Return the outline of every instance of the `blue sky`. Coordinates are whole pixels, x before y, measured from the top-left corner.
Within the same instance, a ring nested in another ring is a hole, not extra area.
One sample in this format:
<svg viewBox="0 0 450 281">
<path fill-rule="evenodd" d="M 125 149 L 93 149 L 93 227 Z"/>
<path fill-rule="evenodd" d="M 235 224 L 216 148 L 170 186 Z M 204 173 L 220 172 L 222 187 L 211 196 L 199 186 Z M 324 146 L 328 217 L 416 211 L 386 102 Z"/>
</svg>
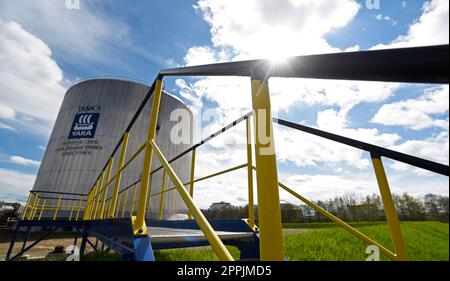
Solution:
<svg viewBox="0 0 450 281">
<path fill-rule="evenodd" d="M 395 1 L 380 0 L 380 9 L 368 9 L 366 1 L 340 0 L 311 1 L 291 0 L 234 1 L 230 0 L 179 0 L 165 1 L 131 0 L 112 1 L 100 0 L 91 1 L 81 0 L 80 10 L 68 10 L 63 0 L 34 1 L 20 0 L 14 1 L 0 0 L 0 110 L 0 199 L 23 200 L 33 183 L 65 90 L 80 79 L 102 76 L 116 76 L 151 83 L 159 70 L 178 66 L 256 58 L 277 58 L 281 55 L 295 55 L 441 44 L 448 44 L 448 0 L 419 1 L 415 0 Z M 413 85 L 386 83 L 319 81 L 296 79 L 271 79 L 274 110 L 278 116 L 440 162 L 448 165 L 448 85 Z M 315 200 L 354 191 L 362 194 L 377 193 L 367 155 L 296 133 L 288 132 L 276 126 L 277 149 L 280 167 L 280 178 L 295 187 L 304 185 L 302 191 Z M 244 79 L 179 78 L 166 80 L 166 89 L 181 98 L 199 114 L 209 108 L 215 108 L 222 116 L 212 124 L 204 121 L 205 134 L 237 118 L 250 109 L 249 82 Z M 388 174 L 392 175 L 392 189 L 398 193 L 408 192 L 419 196 L 429 192 L 448 194 L 448 178 L 432 175 L 387 161 Z M 223 166 L 239 164 L 244 154 L 237 156 L 243 147 L 222 147 L 219 142 L 203 148 L 199 163 L 199 174 L 213 172 Z M 243 203 L 232 194 L 244 184 L 237 175 L 208 182 L 228 190 L 200 194 L 209 187 L 199 185 L 199 201 L 206 205 L 222 198 L 236 204 Z M 220 164 L 214 153 L 231 156 Z M 283 193 L 282 199 L 294 201 Z M 234 133 L 243 133 L 242 125 Z M 349 174 L 356 180 L 349 182 Z"/>
</svg>

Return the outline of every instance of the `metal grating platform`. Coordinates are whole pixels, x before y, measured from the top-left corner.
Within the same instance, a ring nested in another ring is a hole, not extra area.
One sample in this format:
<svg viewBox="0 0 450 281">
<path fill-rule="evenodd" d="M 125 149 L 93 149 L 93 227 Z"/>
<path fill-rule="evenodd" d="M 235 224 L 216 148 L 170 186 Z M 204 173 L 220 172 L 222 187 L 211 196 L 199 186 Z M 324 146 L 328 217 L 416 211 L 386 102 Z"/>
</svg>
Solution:
<svg viewBox="0 0 450 281">
<path fill-rule="evenodd" d="M 176 243 L 183 242 L 202 241 L 206 241 L 206 237 L 204 235 L 201 230 L 193 229 L 178 229 L 174 228 L 154 227 L 149 227 L 148 229 L 150 238 L 153 243 Z M 248 238 L 249 239 L 253 239 L 254 233 L 252 232 L 240 232 L 220 231 L 216 231 L 217 234 L 222 241 L 229 240 L 234 240 L 238 239 L 240 240 Z"/>
</svg>

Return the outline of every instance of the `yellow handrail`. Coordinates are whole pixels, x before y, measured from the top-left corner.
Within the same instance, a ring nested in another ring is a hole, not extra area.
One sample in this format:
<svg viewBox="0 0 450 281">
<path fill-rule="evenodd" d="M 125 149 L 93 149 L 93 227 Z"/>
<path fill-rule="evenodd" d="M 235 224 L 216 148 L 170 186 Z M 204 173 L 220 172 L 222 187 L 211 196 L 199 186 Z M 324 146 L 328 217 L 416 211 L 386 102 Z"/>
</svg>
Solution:
<svg viewBox="0 0 450 281">
<path fill-rule="evenodd" d="M 115 182 L 113 192 L 109 209 L 108 213 L 108 217 L 113 219 L 116 215 L 116 208 L 120 186 L 122 174 L 122 171 L 120 170 L 123 166 L 125 160 L 127 149 L 129 138 L 129 134 L 128 132 L 124 134 L 123 139 L 121 151 L 118 166 L 118 171 L 115 176 Z"/>
<path fill-rule="evenodd" d="M 189 192 L 191 197 L 193 198 L 194 196 L 194 182 L 196 157 L 196 150 L 195 148 L 192 152 L 191 164 L 190 179 L 190 185 Z M 190 220 L 192 219 L 192 215 L 189 211 L 188 213 L 188 219 Z"/>
<path fill-rule="evenodd" d="M 154 140 L 150 140 L 150 143 L 153 149 L 161 163 L 177 189 L 180 195 L 183 200 L 208 241 L 220 260 L 225 261 L 232 261 L 233 258 L 214 230 L 208 222 L 204 215 L 196 205 L 186 189 L 162 153 L 157 145 Z"/>
<path fill-rule="evenodd" d="M 162 179 L 161 193 L 160 200 L 160 206 L 158 218 L 160 220 L 162 220 L 163 216 L 164 198 L 164 193 L 166 185 L 166 171 L 164 168 Z"/>
<path fill-rule="evenodd" d="M 247 164 L 246 162 L 247 169 L 248 191 L 248 223 L 249 227 L 253 229 L 255 228 L 254 205 L 253 196 L 254 198 L 253 191 L 253 171 L 252 166 L 253 168 L 252 159 L 252 148 L 251 135 L 251 131 L 250 116 L 246 121 L 246 125 L 247 147 Z"/>
<path fill-rule="evenodd" d="M 145 216 L 146 214 L 148 194 L 151 192 L 151 176 L 150 178 L 151 171 L 153 152 L 152 147 L 149 142 L 156 137 L 157 125 L 162 94 L 163 83 L 162 79 L 157 79 L 156 82 L 155 90 L 153 94 L 153 100 L 151 114 L 150 118 L 145 152 L 143 165 L 142 170 L 142 176 L 136 217 L 133 220 L 133 229 L 134 235 L 139 236 L 146 236 L 148 232 L 145 221 Z"/>
<path fill-rule="evenodd" d="M 374 240 L 370 238 L 343 221 L 333 215 L 327 211 L 316 204 L 297 193 L 282 183 L 280 181 L 279 186 L 292 195 L 296 197 L 315 210 L 327 218 L 334 222 L 339 226 L 343 228 L 361 240 L 370 245 L 375 245 L 379 247 L 380 251 L 393 260 L 397 259 L 396 255 Z"/>
</svg>

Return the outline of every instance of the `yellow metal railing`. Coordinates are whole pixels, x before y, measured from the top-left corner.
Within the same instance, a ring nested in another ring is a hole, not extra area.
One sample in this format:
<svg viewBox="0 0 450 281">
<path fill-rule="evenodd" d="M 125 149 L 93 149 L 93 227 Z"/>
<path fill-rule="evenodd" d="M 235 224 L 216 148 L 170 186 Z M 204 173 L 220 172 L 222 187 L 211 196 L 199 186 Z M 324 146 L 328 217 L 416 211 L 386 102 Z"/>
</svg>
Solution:
<svg viewBox="0 0 450 281">
<path fill-rule="evenodd" d="M 188 208 L 188 219 L 194 218 L 217 255 L 222 260 L 232 260 L 231 256 L 193 200 L 195 183 L 247 167 L 248 205 L 248 226 L 259 231 L 261 260 L 283 260 L 282 229 L 281 221 L 279 189 L 282 188 L 366 243 L 377 245 L 384 254 L 393 260 L 409 260 L 395 207 L 381 158 L 386 157 L 448 176 L 448 166 L 402 154 L 300 125 L 277 119 L 279 124 L 307 132 L 370 152 L 374 169 L 379 187 L 388 224 L 395 249 L 394 253 L 280 182 L 278 176 L 268 80 L 272 77 L 289 77 L 425 83 L 448 83 L 448 45 L 429 47 L 314 56 L 294 57 L 289 60 L 289 67 L 276 65 L 269 61 L 260 60 L 191 67 L 161 71 L 110 158 L 91 188 L 88 194 L 79 198 L 78 206 L 68 194 L 59 193 L 56 198 L 51 198 L 56 204 L 49 204 L 49 199 L 37 192 L 30 193 L 21 219 L 42 219 L 44 212 L 53 212 L 53 219 L 57 219 L 61 211 L 70 212 L 69 219 L 80 219 L 87 220 L 110 219 L 127 216 L 127 209 L 132 221 L 134 236 L 148 235 L 145 219 L 152 206 L 150 198 L 159 196 L 158 220 L 163 218 L 164 196 L 167 192 L 177 191 Z M 164 76 L 237 76 L 251 77 L 252 112 L 207 139 L 211 139 L 242 121 L 246 120 L 247 148 L 247 159 L 246 163 L 195 180 L 196 149 L 206 141 L 203 141 L 170 161 L 165 158 L 155 141 L 159 111 L 162 94 Z M 128 142 L 131 128 L 148 101 L 153 97 L 146 141 L 126 160 Z M 123 171 L 143 153 L 142 176 L 136 183 L 121 190 L 121 179 Z M 176 159 L 192 151 L 190 178 L 188 183 L 182 183 L 170 164 Z M 162 182 L 161 191 L 152 193 L 151 177 L 162 168 Z M 255 170 L 258 201 L 258 229 L 255 223 L 253 196 L 253 170 Z M 162 165 L 152 172 L 152 154 L 156 154 Z M 112 173 L 115 153 L 121 144 L 121 149 L 116 171 Z M 168 187 L 167 176 L 174 186 Z M 253 136 L 250 120 L 253 114 Z M 109 186 L 113 184 L 113 189 L 109 193 Z M 73 204 L 66 204 L 69 199 Z M 255 156 L 254 163 L 252 157 L 253 152 Z M 446 69 L 447 73 L 439 73 Z"/>
<path fill-rule="evenodd" d="M 85 212 L 85 201 L 86 203 L 85 195 L 79 194 L 63 193 L 43 191 L 30 191 L 26 204 L 23 209 L 22 220 L 36 220 L 48 219 L 55 220 L 60 219 L 81 220 L 80 215 Z M 57 195 L 53 197 L 49 197 L 49 194 Z M 54 204 L 50 204 L 47 202 L 52 202 L 53 200 Z M 65 212 L 62 216 L 61 212 Z"/>
</svg>

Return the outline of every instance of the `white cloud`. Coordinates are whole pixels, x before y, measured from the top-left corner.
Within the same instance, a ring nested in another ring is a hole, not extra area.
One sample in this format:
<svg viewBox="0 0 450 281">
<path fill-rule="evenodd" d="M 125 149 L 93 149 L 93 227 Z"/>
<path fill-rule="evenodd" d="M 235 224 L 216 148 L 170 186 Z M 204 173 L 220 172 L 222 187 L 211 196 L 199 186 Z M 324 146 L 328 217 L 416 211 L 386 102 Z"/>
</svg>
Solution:
<svg viewBox="0 0 450 281">
<path fill-rule="evenodd" d="M 48 134 L 52 123 L 55 119 L 62 100 L 65 89 L 63 85 L 63 73 L 52 57 L 52 53 L 48 45 L 38 38 L 24 30 L 23 27 L 15 22 L 8 22 L 0 21 L 0 71 L 2 74 L 0 77 L 0 98 L 1 102 L 0 109 L 0 118 L 4 119 L 4 122 L 9 121 L 7 125 L 11 127 L 23 126 L 39 128 L 45 127 L 46 131 L 37 133 L 44 134 Z M 46 124 L 41 126 L 36 126 L 36 123 Z"/>
<path fill-rule="evenodd" d="M 372 120 L 372 122 L 386 125 L 392 125 L 405 126 L 414 130 L 419 130 L 432 127 L 439 127 L 448 130 L 449 123 L 448 119 L 440 119 L 432 117 L 435 114 L 443 114 L 449 112 L 449 88 L 447 84 L 443 86 L 430 88 L 425 90 L 423 95 L 416 99 L 411 99 L 383 105 L 375 115 Z"/>
<path fill-rule="evenodd" d="M 13 131 L 15 131 L 14 127 L 11 126 L 4 123 L 0 122 L 0 129 L 8 130 Z"/>
<path fill-rule="evenodd" d="M 388 44 L 381 44 L 377 45 L 372 49 L 395 48 L 417 46 L 421 46 L 443 44 L 449 44 L 449 0 L 432 0 L 424 3 L 423 8 L 423 12 L 420 18 L 415 23 L 411 24 L 407 33 L 398 37 L 393 41 Z"/>
<path fill-rule="evenodd" d="M 403 143 L 398 145 L 393 146 L 389 147 L 394 150 L 413 155 L 448 165 L 449 163 L 449 136 L 448 131 L 443 131 L 436 136 L 432 137 L 422 140 L 408 140 Z"/>
<path fill-rule="evenodd" d="M 11 156 L 10 158 L 10 162 L 16 164 L 24 166 L 30 166 L 39 167 L 41 163 L 40 161 L 37 161 L 29 159 L 19 156 Z"/>
<path fill-rule="evenodd" d="M 238 57 L 271 57 L 295 55 L 310 53 L 326 52 L 332 49 L 323 36 L 333 30 L 347 25 L 358 12 L 360 6 L 356 1 L 346 0 L 326 0 L 304 1 L 293 0 L 287 1 L 265 0 L 251 0 L 247 1 L 229 0 L 200 0 L 197 4 L 197 9 L 211 26 L 212 40 L 214 47 L 230 47 L 239 52 Z"/>
<path fill-rule="evenodd" d="M 28 192 L 32 187 L 36 176 L 32 174 L 29 174 L 11 170 L 7 169 L 0 168 L 0 179 L 1 187 L 0 200 L 16 200 L 20 202 L 25 202 L 28 195 Z"/>
<path fill-rule="evenodd" d="M 285 1 L 265 0 L 261 1 L 199 0 L 196 9 L 211 27 L 212 46 L 192 46 L 184 58 L 184 65 L 203 64 L 257 58 L 279 58 L 285 56 L 359 50 L 358 45 L 342 50 L 332 47 L 325 38 L 327 34 L 350 23 L 360 8 L 356 1 Z M 338 106 L 339 110 L 324 110 L 318 113 L 317 124 L 318 128 L 386 147 L 395 147 L 402 137 L 395 133 L 385 133 L 375 128 L 351 128 L 348 115 L 351 109 L 362 103 L 379 103 L 394 95 L 403 84 L 348 81 L 272 78 L 270 84 L 272 108 L 275 116 L 278 111 L 288 111 L 294 106 Z M 360 150 L 291 130 L 275 126 L 275 139 L 278 160 L 301 168 L 328 171 L 330 167 L 340 173 L 336 175 L 296 175 L 304 180 L 298 187 L 302 192 L 306 190 L 314 198 L 326 199 L 348 191 L 356 191 L 364 194 L 377 192 L 375 177 L 366 171 L 371 168 L 369 156 Z M 217 106 L 220 118 L 205 128 L 210 132 L 247 113 L 251 108 L 251 93 L 249 78 L 213 77 L 190 81 L 178 79 L 176 83 L 182 96 L 191 102 L 198 119 L 205 105 Z M 204 171 L 203 175 L 242 163 L 245 159 L 245 148 L 241 145 L 230 145 L 233 141 L 240 144 L 240 138 L 229 135 L 243 135 L 243 127 L 238 127 L 232 132 L 208 144 L 198 154 L 198 171 Z M 245 187 L 245 175 L 237 173 L 199 185 L 199 191 L 195 196 L 199 203 L 225 200 L 237 204 L 236 198 Z M 426 180 L 419 181 L 413 188 L 403 183 L 411 180 L 411 176 L 404 181 L 396 177 L 391 188 L 398 193 L 408 192 L 435 191 L 444 192 L 442 181 L 438 181 L 437 188 L 426 189 Z M 424 15 L 417 24 L 431 25 L 428 13 L 435 13 L 434 9 L 424 9 Z M 422 36 L 413 23 L 410 30 L 411 38 Z M 293 176 L 280 171 L 280 181 Z M 418 39 L 409 39 L 408 44 L 414 44 Z M 445 33 L 445 27 L 441 27 L 438 34 Z"/>
<path fill-rule="evenodd" d="M 129 28 L 120 19 L 111 17 L 107 14 L 100 1 L 83 1 L 81 9 L 77 10 L 70 10 L 66 8 L 65 1 L 59 0 L 33 1 L 23 0 L 17 0 L 13 1 L 0 1 L 0 16 L 3 20 L 19 22 L 26 30 L 38 37 L 50 45 L 52 49 L 57 51 L 60 59 L 65 60 L 73 64 L 83 60 L 96 61 L 111 61 L 116 56 L 110 56 L 114 51 L 114 46 L 121 44 L 126 44 L 130 42 L 127 36 Z"/>
<path fill-rule="evenodd" d="M 377 14 L 375 18 L 379 21 L 386 21 L 393 25 L 397 25 L 398 22 L 392 18 L 388 16 L 380 14 Z"/>
<path fill-rule="evenodd" d="M 275 131 L 277 155 L 280 161 L 289 161 L 294 163 L 298 166 L 309 166 L 328 165 L 335 168 L 343 164 L 353 168 L 364 169 L 370 166 L 370 162 L 367 158 L 367 154 L 361 150 L 341 144 L 304 133 L 285 128 L 279 128 Z M 347 115 L 331 109 L 318 112 L 317 125 L 318 129 L 323 130 L 377 145 L 382 146 L 390 146 L 395 144 L 401 137 L 397 134 L 385 134 L 381 133 L 376 129 L 354 128 L 349 128 L 348 125 Z"/>
<path fill-rule="evenodd" d="M 327 200 L 335 196 L 341 196 L 347 193 L 351 193 L 364 196 L 370 194 L 380 194 L 374 172 L 368 172 L 357 173 L 323 174 L 310 175 L 286 174 L 281 175 L 281 181 L 292 189 L 308 199 L 316 201 L 319 200 Z M 440 194 L 448 196 L 448 178 L 439 176 L 426 177 L 415 174 L 406 173 L 394 174 L 388 176 L 391 192 L 397 194 L 407 193 L 414 196 L 423 196 L 428 193 Z M 300 201 L 283 190 L 280 194 L 280 199 L 299 205 Z"/>
<path fill-rule="evenodd" d="M 7 106 L 0 103 L 0 119 L 15 119 L 16 115 L 15 110 Z"/>
</svg>

